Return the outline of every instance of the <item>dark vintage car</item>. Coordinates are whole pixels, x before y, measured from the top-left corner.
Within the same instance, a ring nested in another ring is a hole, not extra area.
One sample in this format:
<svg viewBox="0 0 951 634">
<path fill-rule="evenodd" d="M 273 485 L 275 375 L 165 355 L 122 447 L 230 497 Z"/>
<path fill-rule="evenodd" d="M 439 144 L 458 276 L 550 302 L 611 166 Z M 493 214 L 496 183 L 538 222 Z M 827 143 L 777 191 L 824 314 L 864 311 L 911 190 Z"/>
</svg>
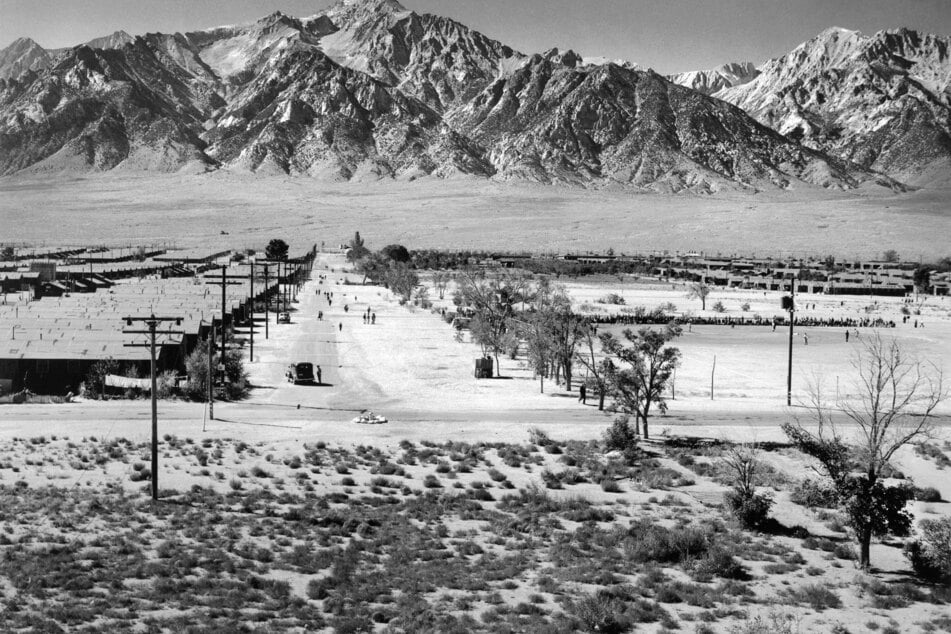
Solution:
<svg viewBox="0 0 951 634">
<path fill-rule="evenodd" d="M 306 384 L 311 384 L 315 383 L 313 364 L 303 362 L 289 365 L 285 375 L 288 381 L 297 384 L 303 383 Z"/>
</svg>

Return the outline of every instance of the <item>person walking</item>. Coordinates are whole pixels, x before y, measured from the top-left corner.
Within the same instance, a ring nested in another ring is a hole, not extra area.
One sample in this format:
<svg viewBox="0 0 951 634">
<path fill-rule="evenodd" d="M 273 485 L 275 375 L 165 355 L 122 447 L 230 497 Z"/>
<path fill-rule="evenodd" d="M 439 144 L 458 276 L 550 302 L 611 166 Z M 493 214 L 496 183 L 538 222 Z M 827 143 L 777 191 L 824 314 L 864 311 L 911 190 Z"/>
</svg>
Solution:
<svg viewBox="0 0 951 634">
<path fill-rule="evenodd" d="M 849 342 L 850 334 L 848 330 L 846 330 L 845 333 L 845 340 L 847 344 Z"/>
<path fill-rule="evenodd" d="M 342 322 L 339 322 L 338 327 L 338 331 L 342 331 Z"/>
<path fill-rule="evenodd" d="M 579 396 L 578 401 L 582 403 L 582 404 L 586 404 L 586 385 L 582 383 L 579 387 Z"/>
<path fill-rule="evenodd" d="M 316 368 L 316 372 L 317 382 L 318 384 L 322 384 L 322 371 L 320 366 L 318 365 Z"/>
<path fill-rule="evenodd" d="M 808 346 L 808 335 L 807 333 L 803 333 L 804 343 L 804 345 Z"/>
</svg>

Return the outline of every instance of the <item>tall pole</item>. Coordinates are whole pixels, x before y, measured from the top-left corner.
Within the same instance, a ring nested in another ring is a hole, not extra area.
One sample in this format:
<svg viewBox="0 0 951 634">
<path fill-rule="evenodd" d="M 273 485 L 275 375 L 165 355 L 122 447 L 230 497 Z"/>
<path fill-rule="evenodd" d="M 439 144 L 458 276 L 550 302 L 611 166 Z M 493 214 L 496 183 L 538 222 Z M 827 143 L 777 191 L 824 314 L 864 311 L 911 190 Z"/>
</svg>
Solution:
<svg viewBox="0 0 951 634">
<path fill-rule="evenodd" d="M 265 317 L 266 315 L 265 324 L 265 338 L 269 339 L 269 305 L 269 264 L 264 264 L 265 272 Z"/>
<path fill-rule="evenodd" d="M 152 314 L 153 319 L 147 323 L 150 331 L 150 362 L 151 384 L 151 412 L 152 434 L 151 461 L 151 495 L 153 500 L 158 500 L 158 439 L 157 406 L 156 357 L 155 350 L 157 322 Z"/>
<path fill-rule="evenodd" d="M 208 342 L 208 375 L 207 379 L 208 387 L 209 419 L 214 420 L 213 394 L 214 374 L 213 358 L 214 348 L 214 332 L 213 321 L 209 335 Z"/>
<path fill-rule="evenodd" d="M 222 296 L 221 300 L 222 302 L 221 325 L 221 355 L 220 359 L 223 364 L 224 360 L 224 352 L 226 348 L 225 336 L 226 336 L 225 322 L 226 310 L 226 299 L 227 277 L 227 265 L 222 265 Z"/>
<path fill-rule="evenodd" d="M 794 329 L 795 301 L 795 292 L 796 280 L 794 277 L 791 282 L 791 289 L 789 315 L 789 331 L 788 354 L 787 383 L 787 406 L 791 406 L 792 380 L 793 347 Z"/>
<path fill-rule="evenodd" d="M 254 303 L 255 299 L 254 294 L 254 262 L 252 259 L 251 263 L 250 294 L 251 295 L 250 304 L 250 361 L 254 363 Z"/>
<path fill-rule="evenodd" d="M 132 326 L 133 322 L 142 322 L 149 328 L 145 330 L 124 330 L 124 334 L 149 334 L 149 340 L 147 344 L 137 343 L 123 344 L 127 347 L 141 347 L 148 346 L 150 351 L 151 412 L 151 430 L 152 434 L 151 461 L 151 496 L 153 500 L 158 500 L 158 433 L 157 410 L 157 385 L 156 338 L 157 334 L 168 335 L 183 335 L 183 331 L 167 331 L 157 332 L 157 328 L 160 323 L 173 321 L 180 326 L 181 322 L 181 317 L 156 317 L 153 312 L 149 317 L 134 317 L 130 316 L 124 318 L 127 326 Z"/>
</svg>

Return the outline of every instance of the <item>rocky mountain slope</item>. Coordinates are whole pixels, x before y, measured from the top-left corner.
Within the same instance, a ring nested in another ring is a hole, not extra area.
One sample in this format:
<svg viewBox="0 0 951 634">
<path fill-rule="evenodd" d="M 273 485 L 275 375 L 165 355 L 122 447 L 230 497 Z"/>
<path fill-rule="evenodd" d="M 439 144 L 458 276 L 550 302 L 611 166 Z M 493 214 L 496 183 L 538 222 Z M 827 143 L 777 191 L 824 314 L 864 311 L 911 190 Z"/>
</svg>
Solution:
<svg viewBox="0 0 951 634">
<path fill-rule="evenodd" d="M 569 50 L 526 56 L 451 19 L 411 12 L 394 0 L 342 0 L 322 14 L 301 19 L 275 13 L 252 24 L 170 35 L 154 34 L 133 38 L 121 33 L 43 58 L 41 48 L 24 43 L 1 57 L 24 68 L 0 80 L 0 173 L 68 169 L 227 169 L 300 174 L 332 179 L 466 175 L 597 186 L 614 184 L 661 191 L 780 188 L 810 185 L 847 189 L 869 179 L 894 187 L 895 183 L 875 172 L 876 162 L 850 163 L 851 155 L 827 156 L 820 146 L 808 147 L 753 120 L 742 110 L 702 93 L 752 77 L 755 70 L 741 64 L 682 79 L 693 86 L 683 87 L 633 65 L 585 59 Z"/>
<path fill-rule="evenodd" d="M 762 123 L 808 146 L 915 185 L 947 181 L 951 172 L 951 39 L 922 34 L 909 30 L 883 31 L 870 36 L 839 28 L 831 28 L 785 55 L 764 64 L 758 76 L 747 83 L 715 92 L 715 96 L 741 107 Z"/>
<path fill-rule="evenodd" d="M 752 62 L 743 62 L 739 63 L 727 63 L 710 70 L 692 71 L 668 76 L 669 81 L 709 95 L 713 94 L 720 90 L 737 86 L 747 83 L 759 75 L 759 71 Z"/>
<path fill-rule="evenodd" d="M 583 66 L 575 53 L 554 51 L 534 56 L 515 71 L 496 80 L 468 105 L 450 114 L 449 123 L 489 149 L 490 158 L 502 176 L 547 181 L 583 182 L 598 179 L 670 191 L 686 189 L 712 191 L 731 186 L 759 187 L 766 183 L 785 188 L 795 179 L 825 186 L 850 186 L 856 184 L 846 165 L 805 149 L 754 121 L 737 108 L 672 83 L 653 72 L 638 71 L 612 65 Z"/>
<path fill-rule="evenodd" d="M 52 58 L 49 52 L 30 38 L 19 38 L 7 47 L 0 51 L 0 79 L 16 77 L 30 70 L 38 70 L 46 68 L 50 65 Z"/>
</svg>

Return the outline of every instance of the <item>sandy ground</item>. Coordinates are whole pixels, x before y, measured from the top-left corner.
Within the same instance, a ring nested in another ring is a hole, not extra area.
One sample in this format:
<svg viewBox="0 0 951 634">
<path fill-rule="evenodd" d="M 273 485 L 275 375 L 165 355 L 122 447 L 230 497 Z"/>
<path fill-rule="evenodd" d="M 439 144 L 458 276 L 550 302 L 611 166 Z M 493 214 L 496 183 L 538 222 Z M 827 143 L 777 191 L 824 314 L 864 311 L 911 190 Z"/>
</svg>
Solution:
<svg viewBox="0 0 951 634">
<path fill-rule="evenodd" d="M 299 247 L 323 241 L 329 246 L 347 241 L 356 229 L 378 246 L 398 241 L 412 248 L 460 248 L 520 250 L 645 252 L 659 250 L 703 250 L 710 252 L 781 255 L 788 254 L 847 257 L 877 257 L 886 249 L 896 249 L 904 259 L 935 258 L 947 255 L 946 235 L 951 235 L 951 216 L 946 212 L 951 191 L 927 190 L 897 195 L 878 187 L 843 193 L 814 189 L 746 195 L 726 194 L 709 197 L 689 195 L 666 196 L 610 190 L 592 190 L 468 179 L 329 183 L 303 178 L 266 177 L 220 172 L 206 175 L 57 175 L 0 179 L 0 219 L 3 240 L 56 244 L 166 244 L 176 246 L 259 247 L 272 237 L 283 237 Z"/>
</svg>

